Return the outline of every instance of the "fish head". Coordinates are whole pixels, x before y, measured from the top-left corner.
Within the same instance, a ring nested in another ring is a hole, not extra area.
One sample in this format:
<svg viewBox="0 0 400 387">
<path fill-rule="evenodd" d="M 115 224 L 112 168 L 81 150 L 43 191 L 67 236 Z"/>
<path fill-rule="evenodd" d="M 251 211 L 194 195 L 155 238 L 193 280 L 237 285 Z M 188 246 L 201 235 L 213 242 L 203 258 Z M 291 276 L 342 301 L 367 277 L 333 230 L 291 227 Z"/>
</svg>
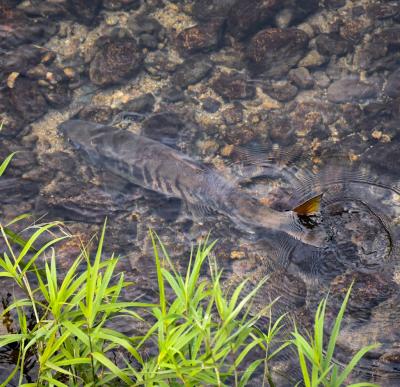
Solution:
<svg viewBox="0 0 400 387">
<path fill-rule="evenodd" d="M 58 126 L 58 131 L 75 149 L 89 151 L 95 147 L 95 139 L 100 135 L 106 133 L 108 127 L 103 125 L 81 120 L 69 120 L 62 123 Z"/>
</svg>

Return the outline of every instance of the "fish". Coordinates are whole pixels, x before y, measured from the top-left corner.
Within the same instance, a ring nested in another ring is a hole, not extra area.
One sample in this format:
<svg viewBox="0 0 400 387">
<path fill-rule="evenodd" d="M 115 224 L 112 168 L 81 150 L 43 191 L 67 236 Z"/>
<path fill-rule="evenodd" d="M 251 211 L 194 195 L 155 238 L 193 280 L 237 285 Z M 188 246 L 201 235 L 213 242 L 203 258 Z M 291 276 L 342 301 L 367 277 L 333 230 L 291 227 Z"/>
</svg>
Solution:
<svg viewBox="0 0 400 387">
<path fill-rule="evenodd" d="M 192 208 L 205 214 L 215 212 L 226 215 L 234 224 L 243 225 L 251 230 L 261 228 L 283 232 L 306 244 L 322 248 L 328 238 L 323 228 L 317 226 L 314 218 L 320 210 L 322 194 L 320 193 L 289 211 L 278 211 L 269 207 L 212 168 L 167 145 L 147 137 L 114 127 L 81 120 L 71 119 L 60 124 L 57 131 L 94 166 L 109 171 L 122 178 L 141 187 L 172 197 L 179 198 Z"/>
</svg>

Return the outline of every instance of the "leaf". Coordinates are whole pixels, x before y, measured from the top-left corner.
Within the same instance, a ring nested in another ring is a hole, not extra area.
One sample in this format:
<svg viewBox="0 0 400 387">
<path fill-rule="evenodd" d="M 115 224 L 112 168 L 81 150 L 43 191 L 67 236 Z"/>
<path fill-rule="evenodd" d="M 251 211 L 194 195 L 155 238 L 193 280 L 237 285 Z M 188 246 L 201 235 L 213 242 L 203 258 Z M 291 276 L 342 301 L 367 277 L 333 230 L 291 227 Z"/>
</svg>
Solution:
<svg viewBox="0 0 400 387">
<path fill-rule="evenodd" d="M 131 385 L 133 384 L 133 381 L 120 369 L 106 357 L 101 353 L 97 352 L 94 352 L 90 355 L 95 359 L 101 363 L 107 368 L 116 376 L 123 380 L 126 384 Z"/>
<path fill-rule="evenodd" d="M 2 176 L 10 162 L 17 152 L 12 152 L 0 165 L 0 176 Z"/>
</svg>

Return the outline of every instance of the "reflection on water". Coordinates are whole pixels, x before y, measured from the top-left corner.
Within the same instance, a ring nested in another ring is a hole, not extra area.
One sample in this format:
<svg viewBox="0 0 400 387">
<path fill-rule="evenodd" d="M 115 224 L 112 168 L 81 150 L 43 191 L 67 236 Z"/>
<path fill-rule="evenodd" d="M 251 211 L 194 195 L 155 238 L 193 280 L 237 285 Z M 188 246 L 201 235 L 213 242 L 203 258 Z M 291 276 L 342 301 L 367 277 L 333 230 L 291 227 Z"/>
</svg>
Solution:
<svg viewBox="0 0 400 387">
<path fill-rule="evenodd" d="M 120 269 L 138 284 L 126 297 L 154 298 L 153 267 L 147 235 L 148 226 L 156 230 L 180 266 L 185 266 L 191 244 L 209 232 L 219 240 L 215 253 L 225 272 L 226 287 L 248 277 L 250 286 L 269 274 L 254 307 L 260 310 L 267 300 L 281 297 L 274 307 L 277 314 L 290 312 L 304 328 L 309 327 L 318 301 L 330 291 L 329 318 L 335 315 L 349 285 L 355 281 L 339 342 L 338 362 L 345 363 L 360 346 L 379 341 L 382 345 L 362 361 L 354 378 L 363 377 L 389 387 L 400 382 L 400 339 L 397 327 L 400 316 L 399 218 L 400 80 L 400 8 L 397 1 L 357 0 L 292 1 L 182 0 L 25 1 L 7 0 L 0 1 L 0 115 L 5 124 L 0 134 L 0 160 L 13 151 L 19 151 L 11 167 L 0 181 L 0 207 L 2 222 L 29 211 L 50 220 L 57 218 L 65 220 L 70 231 L 86 238 L 98 230 L 106 215 L 109 219 L 107 247 L 124 255 Z M 244 227 L 222 213 L 189 209 L 184 201 L 147 190 L 88 163 L 57 134 L 57 125 L 72 118 L 112 125 L 152 138 L 206 165 L 265 205 L 279 211 L 289 210 L 323 192 L 321 215 L 313 220 L 330 237 L 321 248 L 305 244 L 278 230 Z M 282 373 L 297 378 L 287 353 L 273 366 Z M 77 246 L 65 244 L 60 248 L 59 263 L 66 268 Z M 6 374 L 15 352 L 2 352 L 0 358 Z"/>
</svg>

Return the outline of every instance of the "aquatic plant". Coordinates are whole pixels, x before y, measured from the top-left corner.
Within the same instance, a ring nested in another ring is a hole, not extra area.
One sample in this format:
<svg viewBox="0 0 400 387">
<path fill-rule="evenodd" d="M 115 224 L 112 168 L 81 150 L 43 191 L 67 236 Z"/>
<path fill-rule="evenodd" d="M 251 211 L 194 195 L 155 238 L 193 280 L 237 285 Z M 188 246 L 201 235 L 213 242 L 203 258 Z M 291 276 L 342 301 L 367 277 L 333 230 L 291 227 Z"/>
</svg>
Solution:
<svg viewBox="0 0 400 387">
<path fill-rule="evenodd" d="M 321 302 L 315 317 L 315 333 L 309 344 L 295 327 L 292 340 L 283 340 L 277 337 L 283 326 L 284 316 L 273 319 L 271 304 L 257 314 L 251 314 L 251 300 L 266 280 L 262 281 L 249 293 L 244 292 L 246 279 L 228 294 L 221 285 L 221 272 L 217 268 L 211 253 L 214 243 L 203 242 L 191 255 L 186 273 L 181 274 L 177 271 L 164 246 L 155 234 L 150 231 L 154 250 L 159 296 L 158 304 L 120 301 L 121 290 L 133 284 L 125 282 L 123 273 L 115 274 L 118 257 L 101 260 L 105 229 L 104 225 L 95 256 L 91 258 L 87 247 L 82 247 L 82 252 L 74 261 L 64 276 L 58 267 L 54 245 L 69 236 L 63 229 L 61 223 L 55 222 L 37 227 L 22 249 L 16 250 L 8 240 L 3 228 L 0 229 L 8 249 L 0 259 L 0 277 L 11 278 L 25 293 L 27 297 L 17 299 L 4 309 L 1 318 L 11 320 L 16 311 L 16 330 L 0 336 L 0 346 L 13 345 L 19 352 L 16 366 L 2 385 L 6 385 L 19 373 L 18 381 L 22 386 L 45 385 L 53 386 L 108 385 L 114 381 L 126 385 L 168 386 L 177 385 L 195 386 L 201 384 L 246 386 L 256 371 L 264 373 L 264 385 L 274 386 L 274 376 L 268 364 L 278 353 L 291 344 L 296 346 L 305 386 L 341 386 L 364 354 L 375 346 L 362 348 L 343 370 L 334 362 L 333 353 L 350 290 L 348 292 L 337 317 L 326 350 L 323 345 L 326 299 Z M 123 317 L 148 324 L 148 330 L 143 336 L 129 337 L 107 326 L 110 321 Z M 29 254 L 32 245 L 38 242 L 40 238 L 49 233 L 53 237 L 34 253 Z M 270 315 L 269 324 L 264 330 L 256 325 L 262 315 Z M 36 373 L 31 383 L 22 384 L 28 371 Z M 118 363 L 112 359 L 116 351 L 123 354 L 123 361 Z M 210 276 L 202 275 L 207 258 L 209 263 Z M 145 347 L 152 348 L 152 356 L 144 356 Z M 370 383 L 357 383 L 352 386 L 376 386 Z M 44 267 L 38 268 L 41 256 L 45 258 Z M 36 362 L 36 369 L 30 369 L 33 357 Z M 264 351 L 265 356 L 260 356 L 260 349 Z"/>
<path fill-rule="evenodd" d="M 364 355 L 369 351 L 378 347 L 377 344 L 368 345 L 360 349 L 353 357 L 348 364 L 343 367 L 335 363 L 333 356 L 343 317 L 352 288 L 352 284 L 347 292 L 337 316 L 330 335 L 327 347 L 324 346 L 324 335 L 325 315 L 327 303 L 327 298 L 321 301 L 316 312 L 314 322 L 314 334 L 309 336 L 308 338 L 302 335 L 295 326 L 292 343 L 297 347 L 299 361 L 305 387 L 316 387 L 320 386 L 333 387 L 339 387 L 343 385 L 350 374 L 354 369 Z M 360 382 L 362 383 L 348 384 L 349 387 L 375 387 L 378 385 L 372 383 Z"/>
<path fill-rule="evenodd" d="M 18 346 L 19 353 L 17 365 L 3 384 L 7 384 L 19 371 L 19 384 L 22 385 L 25 372 L 25 365 L 32 356 L 36 357 L 37 367 L 36 382 L 42 385 L 53 385 L 62 386 L 95 384 L 100 385 L 108 383 L 114 379 L 119 379 L 128 384 L 132 383 L 129 374 L 118 368 L 107 356 L 117 349 L 123 349 L 139 362 L 143 362 L 135 347 L 138 338 L 130 337 L 105 326 L 111 319 L 125 317 L 136 319 L 142 318 L 132 308 L 148 307 L 153 305 L 136 302 L 121 302 L 119 298 L 122 289 L 131 284 L 124 282 L 124 273 L 119 273 L 119 277 L 115 280 L 115 267 L 119 259 L 113 256 L 109 259 L 101 261 L 105 225 L 100 236 L 97 251 L 93 261 L 85 247 L 61 280 L 61 273 L 57 266 L 55 251 L 52 246 L 69 236 L 65 235 L 52 238 L 21 266 L 22 260 L 26 257 L 30 247 L 44 234 L 55 228 L 60 229 L 60 223 L 49 223 L 38 228 L 27 242 L 26 246 L 18 252 L 11 246 L 2 227 L 0 229 L 8 248 L 0 260 L 1 271 L 0 276 L 11 278 L 26 293 L 26 298 L 17 299 L 3 311 L 2 318 L 13 311 L 17 311 L 18 330 L 1 336 L 0 346 L 13 344 Z M 44 270 L 39 270 L 36 264 L 40 257 L 45 257 Z M 84 265 L 85 271 L 80 270 Z"/>
</svg>

